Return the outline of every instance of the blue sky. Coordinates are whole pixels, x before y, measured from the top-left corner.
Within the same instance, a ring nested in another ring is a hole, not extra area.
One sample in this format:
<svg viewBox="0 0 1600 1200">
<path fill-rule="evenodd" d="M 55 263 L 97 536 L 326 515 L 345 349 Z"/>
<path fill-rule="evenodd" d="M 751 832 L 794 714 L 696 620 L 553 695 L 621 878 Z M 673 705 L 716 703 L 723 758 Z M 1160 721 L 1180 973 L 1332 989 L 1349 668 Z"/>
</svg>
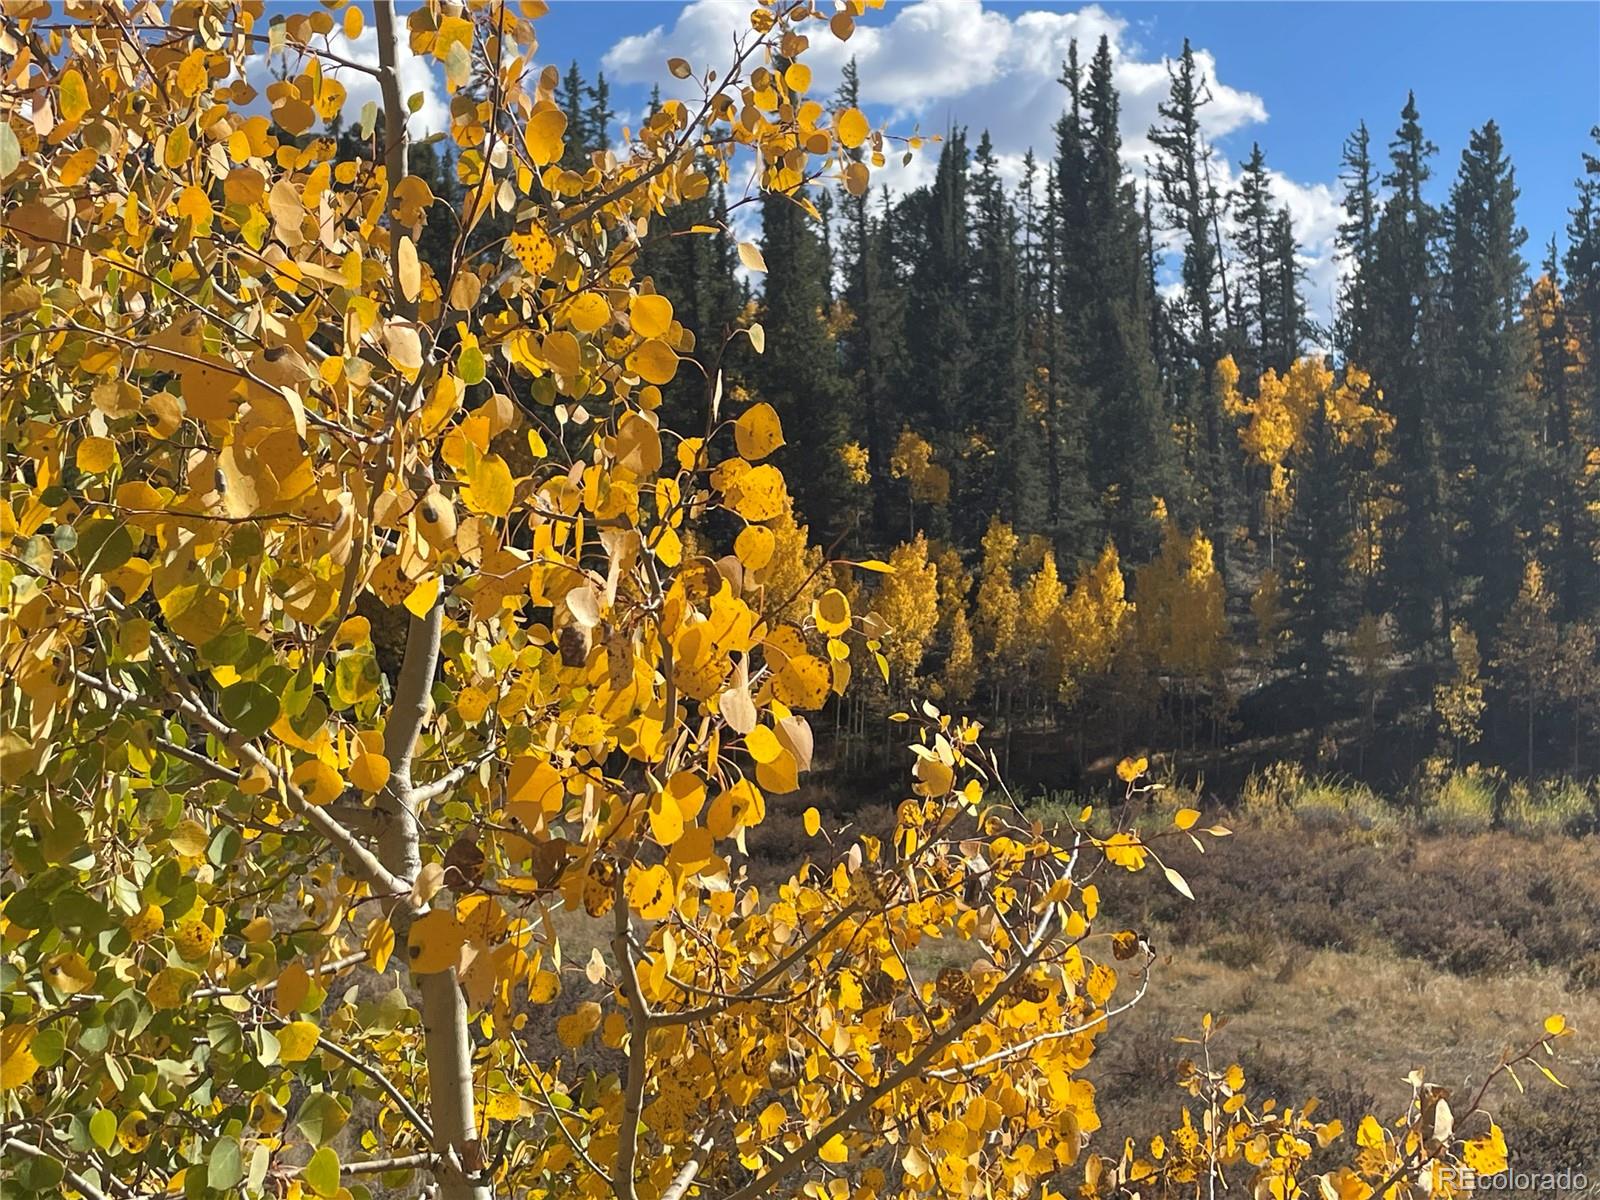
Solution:
<svg viewBox="0 0 1600 1200">
<path fill-rule="evenodd" d="M 894 0 L 868 16 L 843 46 L 819 29 L 809 53 L 815 94 L 830 92 L 846 59 L 859 58 L 869 116 L 898 132 L 937 132 L 954 123 L 992 131 L 1003 167 L 1014 179 L 1027 147 L 1048 148 L 1063 93 L 1055 81 L 1069 41 L 1076 36 L 1086 59 L 1103 32 L 1111 38 L 1122 99 L 1125 158 L 1137 174 L 1149 149 L 1143 137 L 1166 90 L 1165 62 L 1190 36 L 1215 95 L 1203 118 L 1225 183 L 1257 139 L 1266 153 L 1276 193 L 1292 212 L 1308 272 L 1308 298 L 1314 312 L 1326 317 L 1337 283 L 1332 241 L 1340 215 L 1337 177 L 1341 140 L 1364 118 L 1381 155 L 1409 88 L 1415 88 L 1427 135 L 1439 146 L 1433 195 L 1443 201 L 1469 131 L 1491 117 L 1502 126 L 1522 192 L 1519 214 L 1530 235 L 1524 255 L 1536 265 L 1551 234 L 1562 236 L 1590 126 L 1600 122 L 1600 0 L 1465 3 L 1198 2 L 1069 4 L 1043 0 Z M 667 57 L 681 54 L 698 68 L 725 63 L 733 37 L 748 30 L 749 0 L 554 0 L 539 24 L 541 57 L 562 67 L 575 58 L 588 78 L 603 67 L 623 120 L 637 119 L 653 82 L 680 87 L 664 70 Z M 443 86 L 423 61 L 410 61 L 407 84 L 430 93 L 421 119 L 442 126 Z M 907 169 L 896 165 L 879 177 L 893 187 L 910 187 L 930 177 L 933 154 L 927 152 Z"/>
<path fill-rule="evenodd" d="M 1046 146 L 1062 95 L 1054 80 L 1069 37 L 1089 47 L 1107 32 L 1117 56 L 1129 166 L 1141 170 L 1143 135 L 1165 90 L 1164 61 L 1190 37 L 1214 83 L 1209 130 L 1228 171 L 1260 140 L 1305 247 L 1313 308 L 1325 312 L 1335 284 L 1330 241 L 1339 216 L 1337 173 L 1341 141 L 1364 118 L 1381 152 L 1395 125 L 1408 88 L 1415 88 L 1427 133 L 1438 146 L 1436 193 L 1443 200 L 1469 131 L 1491 117 L 1499 122 L 1517 168 L 1530 260 L 1537 261 L 1549 236 L 1562 234 L 1590 127 L 1600 121 L 1600 2 L 1561 3 L 1053 3 L 1048 0 L 893 0 L 843 47 L 819 37 L 813 50 L 814 89 L 830 85 L 839 63 L 854 52 L 860 59 L 872 116 L 898 129 L 940 130 L 951 122 L 993 130 L 998 149 L 1016 165 L 1027 145 Z M 555 2 L 541 24 L 542 48 L 557 62 L 577 58 L 587 73 L 603 64 L 623 111 L 637 113 L 666 56 L 681 54 L 699 67 L 722 58 L 748 7 L 739 0 Z M 904 185 L 925 178 L 929 164 L 921 161 L 905 172 Z"/>
</svg>

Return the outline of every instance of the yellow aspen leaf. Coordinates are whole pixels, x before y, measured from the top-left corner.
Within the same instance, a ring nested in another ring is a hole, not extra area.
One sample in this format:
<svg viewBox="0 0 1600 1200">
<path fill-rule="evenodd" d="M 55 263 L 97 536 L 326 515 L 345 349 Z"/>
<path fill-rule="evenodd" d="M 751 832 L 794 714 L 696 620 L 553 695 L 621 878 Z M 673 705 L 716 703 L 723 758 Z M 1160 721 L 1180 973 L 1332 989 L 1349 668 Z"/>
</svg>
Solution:
<svg viewBox="0 0 1600 1200">
<path fill-rule="evenodd" d="M 391 765 L 387 757 L 380 753 L 372 752 L 365 752 L 355 756 L 350 765 L 350 779 L 355 786 L 368 793 L 377 793 L 387 784 L 390 775 Z"/>
<path fill-rule="evenodd" d="M 80 471 L 90 474 L 102 474 L 118 463 L 119 457 L 116 445 L 110 438 L 94 436 L 83 439 L 77 446 L 75 454 L 75 463 Z"/>
<path fill-rule="evenodd" d="M 739 243 L 737 249 L 741 264 L 748 270 L 759 273 L 766 273 L 767 267 L 761 249 L 753 242 L 744 241 Z"/>
<path fill-rule="evenodd" d="M 130 1154 L 142 1153 L 148 1147 L 156 1128 L 156 1122 L 142 1110 L 134 1109 L 125 1114 L 117 1127 L 117 1141 L 122 1150 Z"/>
<path fill-rule="evenodd" d="M 318 806 L 326 805 L 337 799 L 344 789 L 344 781 L 333 767 L 319 759 L 310 759 L 298 765 L 291 774 L 290 781 L 299 790 L 306 803 Z"/>
<path fill-rule="evenodd" d="M 766 457 L 785 443 L 777 411 L 769 403 L 761 402 L 750 407 L 735 421 L 735 437 L 740 456 L 755 462 Z"/>
<path fill-rule="evenodd" d="M 673 315 L 673 305 L 667 297 L 653 294 L 639 294 L 630 298 L 630 322 L 634 333 L 645 339 L 661 338 L 670 331 Z"/>
<path fill-rule="evenodd" d="M 342 21 L 343 33 L 348 40 L 353 41 L 361 36 L 364 26 L 364 13 L 357 4 L 351 4 L 346 8 Z"/>
<path fill-rule="evenodd" d="M 602 328 L 611 319 L 611 307 L 603 295 L 590 291 L 575 297 L 569 304 L 566 310 L 566 316 L 571 325 L 581 333 L 590 334 Z"/>
<path fill-rule="evenodd" d="M 57 85 L 57 98 L 62 120 L 70 125 L 80 120 L 90 111 L 90 103 L 84 78 L 76 68 L 68 68 L 61 76 Z"/>
<path fill-rule="evenodd" d="M 539 227 L 533 226 L 528 229 L 513 234 L 508 240 L 509 247 L 521 266 L 533 277 L 542 277 L 547 274 L 555 262 L 556 252 L 554 244 L 548 235 Z"/>
<path fill-rule="evenodd" d="M 242 931 L 245 940 L 253 944 L 259 944 L 266 941 L 272 937 L 274 932 L 274 925 L 270 917 L 264 916 L 258 916 L 247 922 Z"/>
<path fill-rule="evenodd" d="M 202 231 L 209 230 L 214 218 L 214 208 L 207 193 L 201 188 L 190 184 L 180 195 L 177 206 L 178 215 L 191 221 L 196 228 Z"/>
<path fill-rule="evenodd" d="M 1182 808 L 1175 814 L 1174 823 L 1179 830 L 1187 830 L 1193 827 L 1201 816 L 1198 810 L 1190 808 Z"/>
<path fill-rule="evenodd" d="M 811 71 L 809 67 L 800 63 L 791 63 L 784 72 L 784 82 L 791 91 L 797 93 L 804 93 L 809 89 L 811 82 Z"/>
<path fill-rule="evenodd" d="M 306 1020 L 297 1020 L 285 1026 L 276 1033 L 279 1044 L 279 1057 L 281 1061 L 289 1063 L 302 1062 L 309 1058 L 320 1040 L 320 1028 L 313 1022 Z"/>
<path fill-rule="evenodd" d="M 167 966 L 158 971 L 150 979 L 145 989 L 145 994 L 154 1008 L 158 1010 L 176 1009 L 183 1005 L 189 992 L 198 981 L 199 976 L 194 972 L 179 966 Z"/>
<path fill-rule="evenodd" d="M 30 1081 L 39 1068 L 39 1064 L 32 1051 L 32 1045 L 37 1032 L 35 1026 L 24 1024 L 12 1024 L 0 1029 L 0 1091 L 10 1091 L 21 1087 Z"/>
<path fill-rule="evenodd" d="M 413 923 L 408 938 L 408 957 L 413 974 L 432 974 L 455 966 L 466 938 L 466 932 L 453 911 L 436 909 L 425 914 Z"/>
<path fill-rule="evenodd" d="M 525 132 L 525 143 L 530 158 L 536 165 L 543 166 L 553 162 L 561 157 L 564 149 L 563 139 L 567 124 L 567 115 L 558 108 L 550 107 L 535 113 L 528 119 Z"/>
<path fill-rule="evenodd" d="M 559 974 L 546 970 L 538 970 L 528 987 L 528 997 L 531 1002 L 537 1004 L 547 1004 L 553 1002 L 559 995 L 561 990 Z"/>
<path fill-rule="evenodd" d="M 627 355 L 626 364 L 628 370 L 650 384 L 664 385 L 672 380 L 676 373 L 678 364 L 678 356 L 663 340 L 656 338 L 645 342 Z"/>
<path fill-rule="evenodd" d="M 600 1005 L 593 1001 L 584 1001 L 571 1013 L 559 1019 L 556 1023 L 557 1036 L 563 1045 L 573 1048 L 581 1047 L 599 1027 L 601 1019 Z"/>
<path fill-rule="evenodd" d="M 824 1163 L 839 1164 L 847 1162 L 850 1154 L 842 1135 L 835 1134 L 825 1142 L 818 1152 L 819 1157 Z"/>
<path fill-rule="evenodd" d="M 835 127 L 840 143 L 847 148 L 853 148 L 861 145 L 866 139 L 871 128 L 865 116 L 859 109 L 851 107 L 838 114 L 835 120 Z"/>
<path fill-rule="evenodd" d="M 1142 756 L 1137 759 L 1125 757 L 1117 763 L 1116 772 L 1118 778 L 1131 784 L 1148 770 L 1148 759 Z"/>
<path fill-rule="evenodd" d="M 682 812 L 673 796 L 668 791 L 664 790 L 651 795 L 647 814 L 652 836 L 662 847 L 670 847 L 680 839 L 684 831 L 684 821 Z"/>
<path fill-rule="evenodd" d="M 416 301 L 421 294 L 422 284 L 421 266 L 416 245 L 409 236 L 402 234 L 399 241 L 396 259 L 397 276 L 402 295 L 408 301 Z"/>
<path fill-rule="evenodd" d="M 380 974 L 384 972 L 392 955 L 396 941 L 394 929 L 388 919 L 380 917 L 372 922 L 363 940 L 363 947 L 366 951 L 373 970 Z"/>
<path fill-rule="evenodd" d="M 830 690 L 832 674 L 827 661 L 809 654 L 792 656 L 777 673 L 773 680 L 774 694 L 785 704 L 796 709 L 816 709 L 822 706 Z"/>
<path fill-rule="evenodd" d="M 140 942 L 147 940 L 164 926 L 164 913 L 160 904 L 146 903 L 140 911 L 127 918 L 123 926 L 133 941 Z"/>
<path fill-rule="evenodd" d="M 461 498 L 468 509 L 478 514 L 503 518 L 508 515 L 514 499 L 515 485 L 509 467 L 498 455 L 490 454 L 478 459 L 468 470 Z"/>
<path fill-rule="evenodd" d="M 43 976 L 50 985 L 64 995 L 71 996 L 87 991 L 94 986 L 95 973 L 81 954 L 74 952 L 64 952 L 51 957 L 43 967 Z"/>
<path fill-rule="evenodd" d="M 629 906 L 642 918 L 648 920 L 661 920 L 671 913 L 676 897 L 676 890 L 671 873 L 660 864 L 645 868 L 633 867 L 629 871 L 628 894 Z"/>
<path fill-rule="evenodd" d="M 809 806 L 803 814 L 803 825 L 807 836 L 813 837 L 817 836 L 821 828 L 821 818 L 818 809 L 814 806 Z"/>
<path fill-rule="evenodd" d="M 683 771 L 675 774 L 669 779 L 666 790 L 679 809 L 685 822 L 693 821 L 698 817 L 704 806 L 706 794 L 705 784 L 699 776 L 690 771 Z"/>
<path fill-rule="evenodd" d="M 280 972 L 273 990 L 273 1003 L 276 1010 L 280 1013 L 286 1014 L 297 1010 L 309 993 L 311 981 L 310 973 L 300 960 L 292 962 Z"/>
<path fill-rule="evenodd" d="M 418 582 L 405 598 L 404 605 L 413 615 L 419 618 L 425 617 L 437 603 L 442 587 L 442 578 L 436 575 Z"/>
<path fill-rule="evenodd" d="M 752 571 L 760 570 L 768 565 L 772 560 L 776 546 L 776 536 L 772 530 L 762 525 L 748 525 L 735 538 L 734 553 L 743 566 Z"/>
<path fill-rule="evenodd" d="M 1116 832 L 1101 845 L 1108 861 L 1115 865 L 1131 871 L 1138 871 L 1144 867 L 1148 850 L 1134 835 L 1124 832 Z"/>
<path fill-rule="evenodd" d="M 1566 1031 L 1567 1025 L 1564 1015 L 1560 1014 L 1554 1014 L 1547 1017 L 1542 1025 L 1547 1035 L 1554 1036 L 1560 1036 Z"/>
<path fill-rule="evenodd" d="M 184 960 L 192 962 L 201 962 L 209 958 L 214 943 L 215 935 L 210 925 L 203 920 L 191 918 L 180 924 L 173 933 L 174 944 L 179 954 Z"/>
<path fill-rule="evenodd" d="M 770 763 L 777 759 L 784 751 L 771 727 L 758 725 L 745 736 L 746 750 L 757 763 Z"/>
<path fill-rule="evenodd" d="M 742 473 L 735 481 L 726 494 L 729 507 L 745 520 L 755 522 L 772 520 L 784 513 L 788 505 L 787 491 L 781 473 L 774 467 L 765 464 Z"/>
<path fill-rule="evenodd" d="M 813 622 L 818 632 L 830 637 L 839 637 L 848 631 L 851 625 L 851 612 L 848 599 L 839 589 L 829 589 L 813 602 L 812 612 Z"/>
<path fill-rule="evenodd" d="M 1461 1147 L 1462 1160 L 1469 1169 L 1480 1175 L 1492 1175 L 1506 1170 L 1508 1163 L 1508 1152 L 1502 1129 L 1496 1124 L 1491 1123 L 1490 1132 L 1486 1135 L 1466 1141 Z"/>
</svg>

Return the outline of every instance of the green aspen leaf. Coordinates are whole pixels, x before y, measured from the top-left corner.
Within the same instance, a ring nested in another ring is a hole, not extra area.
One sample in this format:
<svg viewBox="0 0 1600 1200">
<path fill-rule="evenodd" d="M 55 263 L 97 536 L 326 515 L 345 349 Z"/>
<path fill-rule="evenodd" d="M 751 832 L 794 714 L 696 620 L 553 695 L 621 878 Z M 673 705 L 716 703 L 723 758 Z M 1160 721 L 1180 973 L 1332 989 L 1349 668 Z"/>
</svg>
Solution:
<svg viewBox="0 0 1600 1200">
<path fill-rule="evenodd" d="M 242 681 L 222 690 L 219 705 L 221 714 L 240 736 L 247 739 L 254 739 L 267 731 L 280 715 L 280 705 L 277 696 L 263 685 L 253 681 Z"/>
<path fill-rule="evenodd" d="M 340 1178 L 340 1161 L 337 1152 L 331 1147 L 324 1146 L 315 1152 L 304 1169 L 303 1176 L 306 1185 L 318 1196 L 330 1200 L 338 1193 Z"/>
<path fill-rule="evenodd" d="M 207 1158 L 206 1177 L 208 1188 L 219 1191 L 227 1191 L 235 1188 L 244 1177 L 244 1171 L 241 1147 L 236 1138 L 225 1135 L 212 1145 Z"/>
<path fill-rule="evenodd" d="M 117 1117 L 107 1109 L 98 1109 L 90 1119 L 88 1125 L 90 1136 L 96 1146 L 103 1150 L 109 1149 L 115 1139 L 117 1127 Z"/>
</svg>

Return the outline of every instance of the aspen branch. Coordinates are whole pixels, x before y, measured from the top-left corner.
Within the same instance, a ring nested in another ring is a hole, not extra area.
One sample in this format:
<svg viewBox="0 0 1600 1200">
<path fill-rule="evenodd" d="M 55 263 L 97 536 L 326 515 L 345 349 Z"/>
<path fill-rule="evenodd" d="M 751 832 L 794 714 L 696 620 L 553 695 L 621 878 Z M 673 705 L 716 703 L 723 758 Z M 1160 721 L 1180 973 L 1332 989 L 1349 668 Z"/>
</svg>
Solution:
<svg viewBox="0 0 1600 1200">
<path fill-rule="evenodd" d="M 841 1110 L 795 1150 L 785 1155 L 767 1172 L 726 1196 L 723 1200 L 750 1200 L 763 1195 L 803 1166 L 814 1161 L 822 1146 L 849 1127 L 884 1097 L 909 1080 L 919 1075 L 962 1034 L 986 1017 L 1041 955 L 1059 931 L 1060 905 L 1052 905 L 1025 951 L 985 999 L 874 1088 L 864 1093 Z"/>
</svg>

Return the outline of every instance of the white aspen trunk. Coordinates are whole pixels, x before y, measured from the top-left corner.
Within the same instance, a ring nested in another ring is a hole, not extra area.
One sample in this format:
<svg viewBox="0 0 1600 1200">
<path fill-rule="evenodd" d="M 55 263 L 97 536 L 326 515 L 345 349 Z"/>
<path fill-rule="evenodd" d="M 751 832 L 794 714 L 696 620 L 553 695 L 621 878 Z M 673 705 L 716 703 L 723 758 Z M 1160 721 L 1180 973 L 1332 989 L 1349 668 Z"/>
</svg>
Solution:
<svg viewBox="0 0 1600 1200">
<path fill-rule="evenodd" d="M 435 1169 L 440 1200 L 492 1200 L 493 1189 L 475 1178 L 483 1164 L 474 1109 L 470 1019 L 454 968 L 419 977 L 429 1091 L 428 1108 L 440 1163 Z M 404 656 L 385 733 L 385 752 L 392 774 L 379 803 L 385 810 L 379 848 L 384 866 L 404 880 L 414 880 L 420 868 L 421 816 L 414 801 L 409 764 L 429 708 L 429 692 L 437 669 L 442 621 L 442 600 L 424 618 L 411 617 Z M 398 68 L 400 53 L 394 0 L 375 0 L 374 9 L 384 121 L 384 158 L 390 195 L 408 173 L 407 110 L 401 92 Z M 401 318 L 416 320 L 416 304 L 407 302 L 396 279 L 395 296 Z M 397 942 L 406 937 L 401 921 L 395 929 Z"/>
</svg>

